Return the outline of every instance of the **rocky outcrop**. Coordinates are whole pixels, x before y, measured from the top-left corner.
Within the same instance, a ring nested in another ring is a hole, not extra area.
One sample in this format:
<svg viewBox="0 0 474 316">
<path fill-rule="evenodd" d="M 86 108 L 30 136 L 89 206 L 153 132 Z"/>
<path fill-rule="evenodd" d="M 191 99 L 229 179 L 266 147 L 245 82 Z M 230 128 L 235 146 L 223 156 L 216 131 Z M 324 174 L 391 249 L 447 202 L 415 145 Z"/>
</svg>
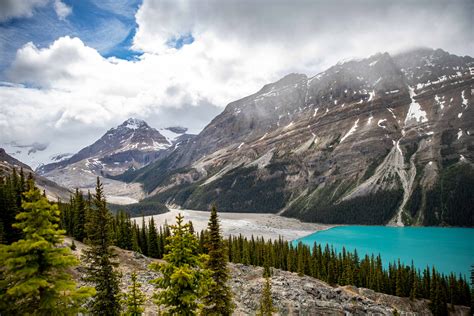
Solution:
<svg viewBox="0 0 474 316">
<path fill-rule="evenodd" d="M 301 277 L 294 273 L 273 269 L 273 274 L 271 278 L 272 290 L 272 298 L 278 310 L 278 315 L 391 315 L 396 310 L 402 315 L 431 315 L 427 300 L 414 300 L 378 293 L 368 289 L 358 288 L 351 286 L 333 287 L 322 281 L 306 276 Z M 262 277 L 263 269 L 258 267 L 248 266 L 240 264 L 229 264 L 231 275 L 230 284 L 236 306 L 235 315 L 255 315 L 258 308 L 264 281 Z M 148 298 L 145 305 L 145 315 L 157 315 L 157 308 L 151 298 L 155 289 L 149 282 L 158 277 L 158 273 L 148 269 L 148 266 L 153 260 L 135 252 L 116 249 L 120 263 L 118 269 L 122 272 L 121 287 L 124 292 L 130 283 L 130 272 L 136 272 L 142 290 Z M 469 315 L 469 308 L 456 305 L 451 315 Z M 78 281 L 83 275 L 82 267 L 78 267 L 73 273 Z M 84 245 L 76 241 L 77 250 L 73 252 L 79 257 Z M 69 245 L 72 241 L 68 238 L 65 243 Z"/>
<path fill-rule="evenodd" d="M 231 103 L 190 143 L 177 149 L 166 158 L 128 175 L 128 180 L 143 183 L 146 191 L 156 200 L 195 209 L 206 209 L 215 201 L 222 211 L 271 212 L 300 218 L 304 220 L 334 223 L 393 224 L 454 224 L 426 207 L 426 197 L 437 184 L 441 176 L 452 166 L 463 164 L 472 170 L 474 155 L 472 95 L 474 59 L 470 57 L 459 57 L 440 50 L 419 49 L 394 56 L 384 53 L 365 59 L 342 62 L 311 78 L 298 74 L 291 74 L 276 82 L 265 86 L 257 93 Z"/>
</svg>

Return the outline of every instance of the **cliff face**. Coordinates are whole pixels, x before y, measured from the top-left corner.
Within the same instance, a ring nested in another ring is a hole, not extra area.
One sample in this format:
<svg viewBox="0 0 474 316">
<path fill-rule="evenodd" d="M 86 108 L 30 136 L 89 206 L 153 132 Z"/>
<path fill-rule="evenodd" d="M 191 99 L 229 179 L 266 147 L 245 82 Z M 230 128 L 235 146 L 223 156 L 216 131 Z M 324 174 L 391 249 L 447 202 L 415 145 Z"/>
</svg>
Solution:
<svg viewBox="0 0 474 316">
<path fill-rule="evenodd" d="M 290 74 L 277 82 L 265 86 L 257 93 L 231 103 L 191 142 L 177 149 L 168 157 L 138 171 L 127 174 L 127 179 L 144 183 L 145 188 L 155 199 L 189 208 L 206 209 L 214 201 L 222 211 L 272 212 L 312 221 L 339 223 L 390 224 L 437 224 L 474 225 L 472 211 L 461 207 L 472 198 L 473 167 L 472 162 L 474 157 L 472 94 L 474 58 L 453 56 L 441 50 L 420 49 L 395 56 L 380 54 L 361 60 L 354 60 L 340 63 L 311 78 L 297 74 Z M 459 212 L 445 205 L 454 197 L 458 200 L 467 199 L 461 203 Z"/>
</svg>

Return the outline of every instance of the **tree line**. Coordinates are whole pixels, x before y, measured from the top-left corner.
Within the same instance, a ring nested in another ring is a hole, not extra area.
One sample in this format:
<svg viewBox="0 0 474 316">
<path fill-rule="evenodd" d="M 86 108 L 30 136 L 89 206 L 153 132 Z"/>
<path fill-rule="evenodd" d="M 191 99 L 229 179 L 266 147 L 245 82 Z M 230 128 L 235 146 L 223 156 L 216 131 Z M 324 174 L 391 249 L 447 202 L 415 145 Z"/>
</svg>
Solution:
<svg viewBox="0 0 474 316">
<path fill-rule="evenodd" d="M 229 262 L 258 266 L 267 266 L 304 275 L 308 275 L 324 281 L 332 285 L 352 285 L 371 289 L 377 292 L 414 299 L 425 298 L 431 301 L 431 310 L 438 315 L 442 315 L 448 309 L 448 304 L 471 306 L 471 290 L 468 282 L 465 277 L 452 274 L 446 275 L 439 272 L 434 268 L 427 267 L 421 271 L 412 264 L 408 265 L 398 262 L 389 263 L 387 270 L 384 268 L 380 255 L 359 257 L 357 251 L 349 252 L 343 249 L 339 252 L 327 245 L 315 244 L 311 247 L 302 243 L 295 244 L 284 240 L 280 238 L 274 241 L 256 237 L 231 236 L 225 240 L 227 250 L 227 258 Z M 164 258 L 171 234 L 170 228 L 166 223 L 158 227 L 152 216 L 147 222 L 142 218 L 140 226 L 124 212 L 118 212 L 113 219 L 113 227 L 116 245 L 122 248 L 136 251 L 150 257 L 160 259 Z M 198 253 L 207 254 L 206 241 L 209 237 L 207 231 L 195 232 L 191 222 L 189 223 L 191 232 L 196 235 L 198 242 L 197 249 Z M 64 219 L 64 223 L 74 223 L 73 219 L 78 217 L 74 211 L 67 211 L 63 214 L 70 214 L 70 219 Z M 76 194 L 78 198 L 73 198 L 70 205 L 75 206 L 75 200 L 81 200 L 81 195 Z M 73 237 L 75 229 L 73 225 L 68 229 Z M 75 211 L 80 213 L 84 211 Z"/>
</svg>

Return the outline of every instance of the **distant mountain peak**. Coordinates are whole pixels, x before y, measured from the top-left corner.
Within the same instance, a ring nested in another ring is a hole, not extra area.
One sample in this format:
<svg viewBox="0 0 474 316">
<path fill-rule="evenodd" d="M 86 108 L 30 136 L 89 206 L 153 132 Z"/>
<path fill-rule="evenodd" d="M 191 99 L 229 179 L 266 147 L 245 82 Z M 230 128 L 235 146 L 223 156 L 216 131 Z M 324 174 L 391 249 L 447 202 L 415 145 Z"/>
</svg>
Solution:
<svg viewBox="0 0 474 316">
<path fill-rule="evenodd" d="M 148 124 L 143 120 L 135 118 L 129 118 L 120 125 L 122 127 L 126 127 L 124 128 L 135 130 L 141 128 L 149 128 Z"/>
</svg>

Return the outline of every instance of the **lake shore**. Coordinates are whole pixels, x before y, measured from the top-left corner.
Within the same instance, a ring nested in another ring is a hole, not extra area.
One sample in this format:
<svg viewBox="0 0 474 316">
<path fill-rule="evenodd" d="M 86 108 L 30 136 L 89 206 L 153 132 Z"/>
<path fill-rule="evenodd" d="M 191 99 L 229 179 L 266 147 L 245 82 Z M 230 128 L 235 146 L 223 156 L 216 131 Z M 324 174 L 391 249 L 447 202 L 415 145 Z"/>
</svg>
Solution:
<svg viewBox="0 0 474 316">
<path fill-rule="evenodd" d="M 220 212 L 219 215 L 223 235 L 226 237 L 230 235 L 237 236 L 241 234 L 246 237 L 257 236 L 274 240 L 279 238 L 279 236 L 286 240 L 292 240 L 306 236 L 315 232 L 329 229 L 338 225 L 329 225 L 323 224 L 302 222 L 298 219 L 283 217 L 278 215 L 265 213 L 232 213 Z M 187 210 L 177 209 L 171 209 L 167 213 L 150 216 L 145 216 L 145 222 L 148 223 L 149 219 L 153 217 L 156 225 L 159 226 L 165 223 L 171 224 L 175 224 L 175 218 L 180 212 L 184 217 L 185 221 L 192 221 L 194 227 L 196 231 L 200 231 L 206 228 L 208 223 L 210 212 L 206 211 Z M 133 219 L 141 226 L 142 221 L 140 216 Z"/>
</svg>

